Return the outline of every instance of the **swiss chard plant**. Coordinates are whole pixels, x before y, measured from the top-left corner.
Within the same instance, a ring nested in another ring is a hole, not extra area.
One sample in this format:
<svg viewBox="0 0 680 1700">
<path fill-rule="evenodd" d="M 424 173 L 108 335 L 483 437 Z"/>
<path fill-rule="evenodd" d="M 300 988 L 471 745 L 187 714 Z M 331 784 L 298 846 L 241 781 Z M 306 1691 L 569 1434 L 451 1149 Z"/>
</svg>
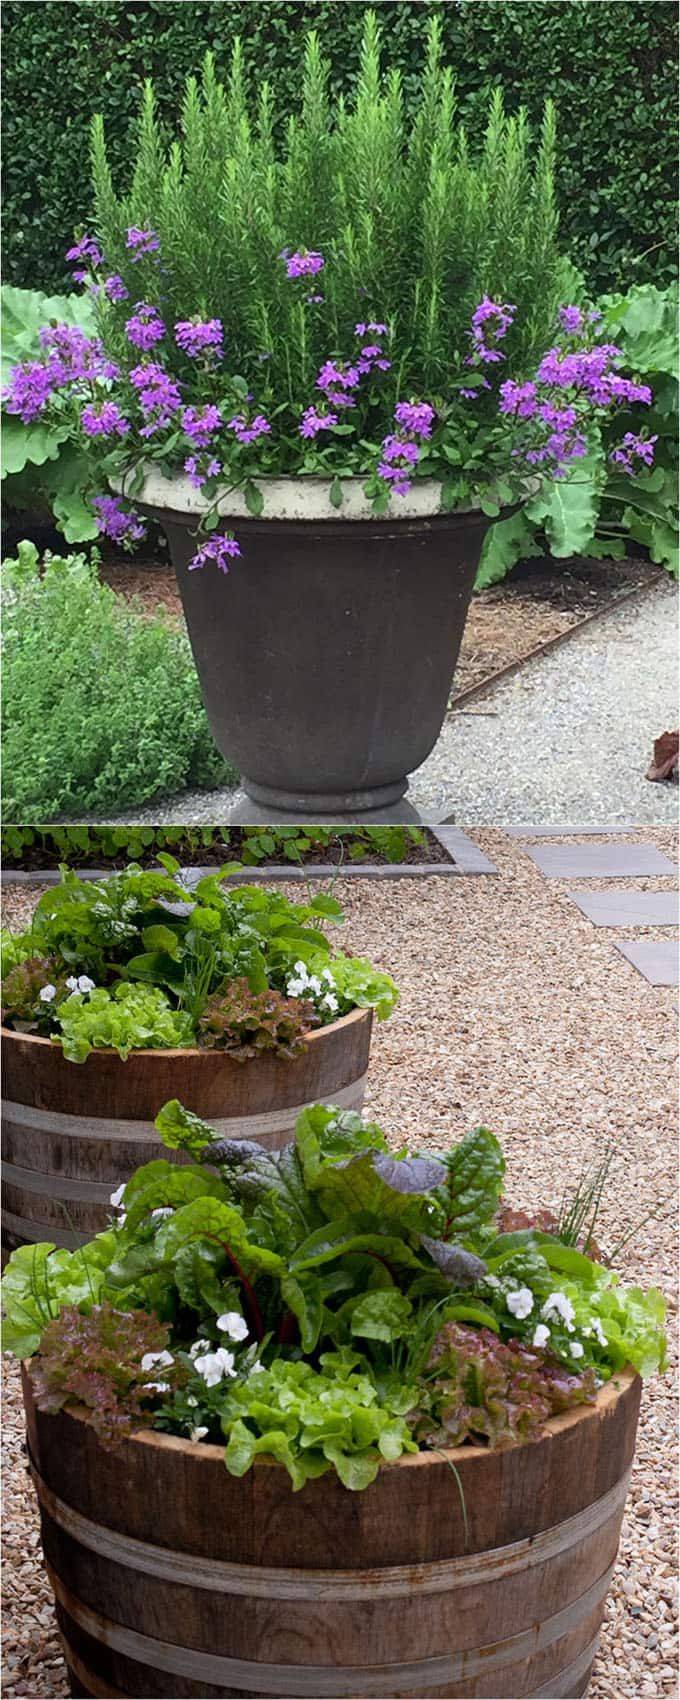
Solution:
<svg viewBox="0 0 680 1700">
<path fill-rule="evenodd" d="M 195 1046 L 225 1049 L 242 1062 L 269 1049 L 286 1058 L 298 1054 L 306 1033 L 360 1007 L 374 1007 L 380 1020 L 389 1017 L 399 995 L 392 978 L 364 958 L 333 953 L 323 925 L 342 921 L 342 911 L 334 896 L 322 891 L 294 904 L 275 889 L 224 882 L 243 870 L 232 862 L 199 879 L 183 876 L 176 858 L 161 852 L 157 868 L 144 870 L 135 863 L 103 880 L 83 880 L 63 866 L 60 884 L 41 895 L 27 932 L 2 934 L 4 1023 L 13 1029 L 50 1036 L 72 1062 L 83 1062 L 93 1048 L 114 1047 L 125 1058 L 131 1049 Z"/>
<path fill-rule="evenodd" d="M 241 551 L 237 538 L 219 530 L 220 499 L 237 487 L 254 516 L 264 511 L 262 479 L 271 474 L 326 478 L 331 505 L 342 511 L 345 479 L 358 476 L 376 514 L 393 513 L 418 479 L 435 480 L 443 512 L 472 502 L 493 519 L 516 501 L 551 505 L 555 484 L 565 484 L 565 536 L 574 499 L 569 473 L 576 464 L 588 480 L 612 420 L 618 417 L 634 478 L 652 465 L 655 432 L 627 430 L 630 404 L 651 404 L 651 388 L 622 372 L 623 352 L 592 317 L 564 298 L 570 273 L 559 251 L 554 190 L 555 117 L 548 102 L 539 136 L 531 137 L 525 111 L 507 116 L 499 89 L 492 93 L 484 133 L 470 137 L 457 119 L 453 68 L 443 63 L 439 19 L 427 20 L 415 116 L 407 116 L 399 72 L 382 68 L 379 19 L 368 9 L 352 99 L 335 99 L 318 35 L 308 35 L 302 56 L 300 99 L 291 110 L 277 110 L 268 84 L 249 72 L 238 40 L 224 86 L 208 54 L 200 80 L 189 78 L 176 139 L 158 123 L 153 86 L 144 87 L 132 177 L 121 196 L 114 187 L 102 121 L 93 123 L 94 234 L 83 231 L 67 254 L 96 307 L 97 335 L 86 338 L 67 324 L 44 327 L 41 359 L 16 364 L 4 401 L 12 420 L 48 422 L 91 458 L 91 508 L 103 533 L 129 548 L 143 537 L 143 522 L 124 502 L 142 492 L 149 469 L 187 481 L 203 535 L 190 565 L 226 570 Z"/>
<path fill-rule="evenodd" d="M 497 1446 L 536 1438 L 551 1415 L 593 1399 L 599 1386 L 628 1364 L 647 1375 L 664 1365 L 663 1299 L 657 1290 L 624 1289 L 612 1267 L 577 1248 L 559 1225 L 504 1231 L 501 1197 L 505 1164 L 493 1132 L 478 1126 L 448 1151 L 391 1150 L 379 1126 L 320 1104 L 301 1112 L 293 1142 L 275 1153 L 249 1141 L 222 1140 L 199 1118 L 171 1100 L 155 1122 L 164 1144 L 185 1162 L 157 1160 L 137 1170 L 112 1199 L 114 1217 L 108 1229 L 74 1253 L 39 1244 L 20 1248 L 10 1258 L 2 1284 L 5 1348 L 30 1360 L 37 1403 L 49 1411 L 77 1401 L 90 1407 L 99 1436 L 109 1444 L 143 1424 L 196 1441 L 225 1442 L 226 1469 L 239 1477 L 263 1454 L 287 1468 L 294 1489 L 331 1469 L 353 1491 L 369 1486 L 381 1465 L 420 1448 L 457 1446 L 469 1439 Z"/>
</svg>

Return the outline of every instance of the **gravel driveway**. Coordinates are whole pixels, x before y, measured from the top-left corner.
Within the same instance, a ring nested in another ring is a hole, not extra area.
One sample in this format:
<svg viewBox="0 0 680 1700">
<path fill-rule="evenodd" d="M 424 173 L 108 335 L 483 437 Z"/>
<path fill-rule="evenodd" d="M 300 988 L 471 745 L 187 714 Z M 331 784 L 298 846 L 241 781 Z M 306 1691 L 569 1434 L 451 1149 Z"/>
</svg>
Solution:
<svg viewBox="0 0 680 1700">
<path fill-rule="evenodd" d="M 501 1136 L 508 1163 L 507 1197 L 513 1204 L 555 1204 L 613 1134 L 620 1152 L 597 1232 L 604 1247 L 641 1222 L 624 1254 L 627 1280 L 663 1286 L 670 1300 L 670 1335 L 675 1340 L 676 1209 L 675 994 L 646 984 L 613 948 L 609 931 L 595 928 L 562 894 L 569 883 L 543 879 L 519 845 L 494 828 L 473 834 L 499 870 L 499 877 L 339 883 L 336 889 L 347 913 L 342 940 L 394 972 L 403 993 L 394 1019 L 377 1028 L 369 1076 L 368 1108 L 394 1139 L 438 1147 L 483 1120 Z M 600 1654 L 589 1693 L 592 1700 L 654 1699 L 677 1694 L 673 1631 L 676 1535 L 676 1403 L 671 1374 L 645 1385 L 637 1458 L 613 1589 L 607 1606 Z M 5 1694 L 8 1700 L 67 1694 L 49 1593 L 40 1566 L 36 1513 L 21 1454 L 22 1426 L 16 1370 L 11 1370 L 5 1408 Z M 36 893 L 8 889 L 5 918 L 24 924 Z M 644 837 L 672 852 L 672 834 L 663 828 Z M 661 889 L 667 881 L 635 881 L 636 889 Z"/>
<path fill-rule="evenodd" d="M 576 631 L 564 645 L 531 663 L 460 710 L 450 713 L 431 756 L 411 778 L 407 802 L 427 820 L 455 819 L 459 824 L 569 821 L 673 823 L 677 816 L 677 788 L 644 780 L 656 736 L 677 724 L 677 591 L 669 581 Z M 247 802 L 242 791 L 193 792 L 112 818 L 126 822 L 216 824 L 228 822 L 231 809 L 247 804 L 238 821 L 269 820 L 273 816 Z M 389 818 L 418 818 L 398 805 Z"/>
</svg>

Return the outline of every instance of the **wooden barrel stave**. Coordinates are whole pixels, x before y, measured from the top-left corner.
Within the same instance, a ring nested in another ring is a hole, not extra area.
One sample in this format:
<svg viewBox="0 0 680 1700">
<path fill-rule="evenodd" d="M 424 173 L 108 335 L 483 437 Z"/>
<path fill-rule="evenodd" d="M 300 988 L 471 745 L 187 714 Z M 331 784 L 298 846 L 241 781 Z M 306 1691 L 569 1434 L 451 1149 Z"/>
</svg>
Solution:
<svg viewBox="0 0 680 1700">
<path fill-rule="evenodd" d="M 47 1417 L 36 1411 L 25 1378 L 30 1450 L 41 1507 L 44 1546 L 76 1693 L 146 1696 L 295 1696 L 297 1700 L 413 1696 L 504 1697 L 584 1694 L 615 1558 L 637 1422 L 639 1379 L 628 1372 L 601 1391 L 596 1404 L 553 1420 L 541 1441 L 494 1454 L 480 1447 L 458 1449 L 454 1456 L 467 1504 L 470 1537 L 466 1550 L 460 1500 L 447 1492 L 454 1473 L 438 1454 L 422 1454 L 385 1468 L 365 1495 L 350 1495 L 330 1476 L 293 1495 L 283 1471 L 262 1461 L 239 1482 L 225 1473 L 221 1451 L 147 1433 L 106 1454 L 78 1412 Z"/>
<path fill-rule="evenodd" d="M 141 1164 L 161 1157 L 182 1162 L 183 1154 L 166 1151 L 152 1123 L 162 1104 L 175 1097 L 214 1125 L 222 1137 L 249 1138 L 275 1150 L 292 1137 L 299 1110 L 311 1102 L 335 1102 L 342 1108 L 362 1108 L 370 1045 L 373 1012 L 358 1010 L 307 1037 L 302 1055 L 290 1061 L 269 1055 L 243 1063 L 216 1051 L 153 1051 L 132 1053 L 124 1063 L 114 1052 L 93 1052 L 81 1066 L 67 1062 L 59 1047 L 29 1035 L 4 1032 L 3 1240 L 7 1246 L 44 1239 L 72 1247 L 104 1228 L 110 1216 L 109 1196 Z"/>
</svg>

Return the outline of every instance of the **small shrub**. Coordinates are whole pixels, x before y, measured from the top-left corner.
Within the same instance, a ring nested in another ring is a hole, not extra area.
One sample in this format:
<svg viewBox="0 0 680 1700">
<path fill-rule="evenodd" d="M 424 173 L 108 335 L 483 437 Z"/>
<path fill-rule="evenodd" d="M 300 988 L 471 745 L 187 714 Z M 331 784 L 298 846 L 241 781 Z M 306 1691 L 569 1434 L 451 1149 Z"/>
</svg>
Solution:
<svg viewBox="0 0 680 1700">
<path fill-rule="evenodd" d="M 3 734 L 5 819 L 35 824 L 55 816 L 122 809 L 189 786 L 209 788 L 232 782 L 236 776 L 213 746 L 187 641 L 160 613 L 150 619 L 98 581 L 98 556 L 46 557 L 42 570 L 34 545 L 23 543 L 15 560 L 5 564 Z"/>
</svg>

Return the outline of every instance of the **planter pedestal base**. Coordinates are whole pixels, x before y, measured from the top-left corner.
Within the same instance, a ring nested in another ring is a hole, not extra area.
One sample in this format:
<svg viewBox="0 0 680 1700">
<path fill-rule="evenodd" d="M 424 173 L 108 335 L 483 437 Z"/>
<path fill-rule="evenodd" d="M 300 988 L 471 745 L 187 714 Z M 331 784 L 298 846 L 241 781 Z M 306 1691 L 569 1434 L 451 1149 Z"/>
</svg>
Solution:
<svg viewBox="0 0 680 1700">
<path fill-rule="evenodd" d="M 325 806 L 320 813 L 319 798 L 313 798 L 313 806 L 301 810 L 288 806 L 275 807 L 251 800 L 251 796 L 247 794 L 234 803 L 224 817 L 225 824 L 232 826 L 255 825 L 304 825 L 319 824 L 330 825 L 400 824 L 419 825 L 436 824 L 437 816 L 430 810 L 424 815 L 404 798 L 396 802 L 362 811 L 339 809 L 335 806 Z"/>
<path fill-rule="evenodd" d="M 408 786 L 407 776 L 392 782 L 364 789 L 353 789 L 345 791 L 314 792 L 292 791 L 262 784 L 242 775 L 242 784 L 249 797 L 255 802 L 269 809 L 283 810 L 298 815 L 307 815 L 310 810 L 324 819 L 329 819 L 329 811 L 340 811 L 351 816 L 363 815 L 370 811 L 381 811 L 399 801 L 406 793 Z"/>
</svg>

